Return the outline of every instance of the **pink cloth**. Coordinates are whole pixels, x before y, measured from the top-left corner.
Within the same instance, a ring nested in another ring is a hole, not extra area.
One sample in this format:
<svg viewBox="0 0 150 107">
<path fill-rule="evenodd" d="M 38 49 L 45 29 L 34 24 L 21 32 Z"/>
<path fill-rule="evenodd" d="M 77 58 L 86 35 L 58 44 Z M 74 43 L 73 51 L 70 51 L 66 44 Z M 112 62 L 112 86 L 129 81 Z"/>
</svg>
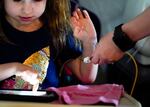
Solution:
<svg viewBox="0 0 150 107">
<path fill-rule="evenodd" d="M 47 89 L 50 91 L 54 91 L 58 94 L 59 98 L 59 103 L 74 104 L 96 104 L 100 102 L 106 103 L 106 104 L 110 103 L 115 105 L 118 106 L 120 98 L 122 97 L 124 93 L 124 89 L 122 85 L 112 84 L 104 84 L 100 85 L 76 85 L 64 87 L 58 88 L 51 87 Z"/>
</svg>

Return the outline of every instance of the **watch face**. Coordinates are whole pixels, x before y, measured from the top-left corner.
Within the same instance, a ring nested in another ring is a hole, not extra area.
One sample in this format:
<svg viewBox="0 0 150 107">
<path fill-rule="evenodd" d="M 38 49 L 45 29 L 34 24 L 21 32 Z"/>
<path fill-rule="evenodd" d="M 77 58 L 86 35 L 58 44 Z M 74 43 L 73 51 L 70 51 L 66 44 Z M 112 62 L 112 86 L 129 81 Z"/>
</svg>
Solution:
<svg viewBox="0 0 150 107">
<path fill-rule="evenodd" d="M 85 57 L 84 59 L 83 57 L 83 62 L 87 64 L 90 63 L 91 63 L 91 58 L 89 57 Z"/>
</svg>

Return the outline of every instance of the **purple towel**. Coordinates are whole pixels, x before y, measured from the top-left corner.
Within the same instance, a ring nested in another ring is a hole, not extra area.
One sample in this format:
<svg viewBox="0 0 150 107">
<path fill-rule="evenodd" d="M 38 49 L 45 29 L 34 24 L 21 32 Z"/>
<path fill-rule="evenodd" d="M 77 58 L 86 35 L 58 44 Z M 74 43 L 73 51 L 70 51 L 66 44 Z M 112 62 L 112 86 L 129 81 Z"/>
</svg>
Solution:
<svg viewBox="0 0 150 107">
<path fill-rule="evenodd" d="M 101 102 L 107 104 L 111 104 L 109 103 L 116 105 L 114 106 L 118 106 L 120 98 L 122 97 L 124 93 L 124 89 L 122 85 L 112 84 L 103 84 L 99 85 L 76 85 L 64 87 L 57 88 L 51 87 L 47 89 L 50 91 L 54 91 L 59 95 L 59 99 L 58 103 L 75 104 L 96 104 Z"/>
</svg>

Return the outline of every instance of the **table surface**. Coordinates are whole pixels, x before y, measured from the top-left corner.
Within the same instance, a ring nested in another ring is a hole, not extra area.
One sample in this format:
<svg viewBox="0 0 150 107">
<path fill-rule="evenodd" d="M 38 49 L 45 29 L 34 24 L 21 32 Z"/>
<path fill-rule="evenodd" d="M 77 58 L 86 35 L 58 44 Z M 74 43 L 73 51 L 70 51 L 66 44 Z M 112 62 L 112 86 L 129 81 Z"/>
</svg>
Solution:
<svg viewBox="0 0 150 107">
<path fill-rule="evenodd" d="M 97 105 L 71 105 L 57 104 L 41 103 L 29 102 L 25 102 L 9 101 L 0 101 L 0 107 L 86 107 L 84 106 L 88 107 L 86 106 L 91 107 L 98 107 L 96 106 L 101 107 L 115 107 L 113 106 Z M 120 102 L 119 107 L 141 107 L 141 106 L 140 102 L 139 102 L 132 97 L 126 94 L 125 93 L 124 97 L 121 98 Z"/>
</svg>

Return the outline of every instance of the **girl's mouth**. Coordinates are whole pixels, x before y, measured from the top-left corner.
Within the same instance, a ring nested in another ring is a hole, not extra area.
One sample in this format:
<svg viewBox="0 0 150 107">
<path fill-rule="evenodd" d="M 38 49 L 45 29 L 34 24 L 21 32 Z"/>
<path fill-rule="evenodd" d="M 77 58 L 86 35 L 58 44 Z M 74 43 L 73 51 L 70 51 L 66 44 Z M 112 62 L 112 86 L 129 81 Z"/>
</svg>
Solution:
<svg viewBox="0 0 150 107">
<path fill-rule="evenodd" d="M 32 17 L 23 17 L 21 16 L 19 17 L 21 21 L 28 22 L 32 20 Z"/>
</svg>

